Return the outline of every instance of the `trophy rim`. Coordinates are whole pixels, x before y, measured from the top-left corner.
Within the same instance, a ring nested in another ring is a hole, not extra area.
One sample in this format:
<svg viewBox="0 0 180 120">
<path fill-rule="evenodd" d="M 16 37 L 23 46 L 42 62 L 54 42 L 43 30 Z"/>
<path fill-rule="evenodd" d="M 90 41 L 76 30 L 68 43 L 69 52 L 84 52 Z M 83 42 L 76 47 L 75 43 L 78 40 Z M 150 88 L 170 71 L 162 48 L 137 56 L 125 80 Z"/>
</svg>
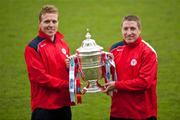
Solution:
<svg viewBox="0 0 180 120">
<path fill-rule="evenodd" d="M 103 51 L 89 52 L 84 52 L 86 51 L 82 52 L 78 52 L 77 50 L 76 54 L 77 52 L 78 57 L 87 56 L 91 56 L 102 55 L 103 53 Z"/>
</svg>

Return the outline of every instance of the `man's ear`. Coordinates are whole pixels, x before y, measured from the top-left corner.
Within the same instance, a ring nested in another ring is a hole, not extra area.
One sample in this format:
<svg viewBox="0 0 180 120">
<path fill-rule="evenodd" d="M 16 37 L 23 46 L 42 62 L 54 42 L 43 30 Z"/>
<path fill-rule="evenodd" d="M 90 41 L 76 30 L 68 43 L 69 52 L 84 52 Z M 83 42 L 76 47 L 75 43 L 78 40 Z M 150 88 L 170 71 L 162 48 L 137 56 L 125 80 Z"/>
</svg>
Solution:
<svg viewBox="0 0 180 120">
<path fill-rule="evenodd" d="M 40 30 L 40 22 L 39 20 L 38 26 L 38 30 Z"/>
</svg>

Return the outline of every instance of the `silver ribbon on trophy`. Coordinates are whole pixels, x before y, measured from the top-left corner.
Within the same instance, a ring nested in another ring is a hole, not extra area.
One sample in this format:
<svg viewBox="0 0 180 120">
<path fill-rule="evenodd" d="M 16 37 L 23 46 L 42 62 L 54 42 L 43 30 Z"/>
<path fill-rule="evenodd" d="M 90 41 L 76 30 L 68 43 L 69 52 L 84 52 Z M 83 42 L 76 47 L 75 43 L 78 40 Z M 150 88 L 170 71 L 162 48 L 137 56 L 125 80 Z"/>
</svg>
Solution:
<svg viewBox="0 0 180 120">
<path fill-rule="evenodd" d="M 114 59 L 112 54 L 108 52 L 104 52 L 102 47 L 96 44 L 95 40 L 91 39 L 91 35 L 88 30 L 86 36 L 86 38 L 82 43 L 81 47 L 77 49 L 75 54 L 70 56 L 69 58 L 70 62 L 69 69 L 69 87 L 71 102 L 77 103 L 75 102 L 77 96 L 77 102 L 80 103 L 81 101 L 81 94 L 90 93 L 94 93 L 99 92 L 105 88 L 98 82 L 98 81 L 104 78 L 104 82 L 110 82 L 116 80 L 116 75 Z M 81 80 L 82 80 L 87 84 L 81 89 Z"/>
</svg>

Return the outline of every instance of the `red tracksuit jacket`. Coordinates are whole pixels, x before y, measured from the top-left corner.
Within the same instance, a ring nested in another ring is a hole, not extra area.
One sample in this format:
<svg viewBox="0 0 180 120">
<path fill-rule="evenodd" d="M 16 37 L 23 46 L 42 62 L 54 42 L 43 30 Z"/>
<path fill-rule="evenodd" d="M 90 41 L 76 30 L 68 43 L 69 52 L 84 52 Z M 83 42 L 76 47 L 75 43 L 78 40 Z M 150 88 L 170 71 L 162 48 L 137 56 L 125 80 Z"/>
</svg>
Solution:
<svg viewBox="0 0 180 120">
<path fill-rule="evenodd" d="M 70 106 L 70 100 L 68 87 L 69 87 L 68 81 L 69 77 L 67 68 L 66 67 L 65 60 L 69 54 L 69 49 L 67 45 L 63 40 L 63 35 L 58 32 L 55 35 L 55 40 L 53 43 L 48 36 L 41 32 L 39 32 L 39 35 L 26 46 L 25 51 L 25 59 L 27 66 L 28 73 L 31 87 L 31 103 L 32 111 L 37 108 L 52 109 L 60 108 L 64 106 Z"/>
<path fill-rule="evenodd" d="M 157 57 L 156 53 L 153 48 L 139 37 L 136 41 L 136 42 L 131 44 L 127 44 L 123 41 L 124 42 L 119 42 L 113 45 L 110 50 L 113 53 L 115 61 L 117 74 L 117 81 L 115 85 L 117 89 L 118 90 L 113 93 L 111 111 L 111 117 L 124 118 L 141 119 L 145 119 L 152 116 L 157 117 L 157 99 L 156 95 L 157 73 Z"/>
</svg>

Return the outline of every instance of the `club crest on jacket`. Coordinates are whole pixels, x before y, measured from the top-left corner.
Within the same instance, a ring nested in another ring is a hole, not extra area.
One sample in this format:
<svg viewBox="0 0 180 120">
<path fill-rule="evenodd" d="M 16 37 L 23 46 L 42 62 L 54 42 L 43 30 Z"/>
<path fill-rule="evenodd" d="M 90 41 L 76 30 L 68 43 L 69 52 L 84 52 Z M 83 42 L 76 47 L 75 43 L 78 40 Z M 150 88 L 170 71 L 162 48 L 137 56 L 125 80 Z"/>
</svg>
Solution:
<svg viewBox="0 0 180 120">
<path fill-rule="evenodd" d="M 136 59 L 132 59 L 130 64 L 132 65 L 130 66 L 135 66 L 137 64 L 137 60 Z"/>
<path fill-rule="evenodd" d="M 66 50 L 63 48 L 61 49 L 62 53 L 66 55 Z"/>
</svg>

